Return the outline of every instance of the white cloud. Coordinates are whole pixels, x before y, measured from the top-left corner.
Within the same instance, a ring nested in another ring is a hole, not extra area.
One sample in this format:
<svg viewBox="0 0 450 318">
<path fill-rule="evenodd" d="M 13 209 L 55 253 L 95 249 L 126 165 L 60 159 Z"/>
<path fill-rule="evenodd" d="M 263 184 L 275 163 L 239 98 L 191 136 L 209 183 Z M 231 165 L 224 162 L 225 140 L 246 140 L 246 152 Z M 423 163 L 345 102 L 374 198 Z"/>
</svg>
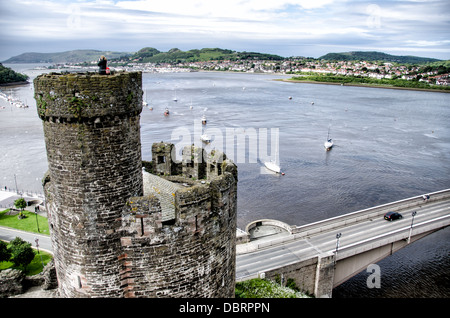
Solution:
<svg viewBox="0 0 450 318">
<path fill-rule="evenodd" d="M 332 3 L 333 0 L 273 0 L 210 0 L 206 1 L 202 0 L 195 0 L 191 1 L 181 0 L 167 0 L 163 1 L 145 0 L 140 0 L 136 1 L 119 1 L 116 5 L 123 9 L 128 9 L 179 15 L 200 17 L 223 18 L 230 18 L 254 20 L 266 20 L 277 16 L 277 13 L 284 10 L 289 6 L 298 8 L 309 9 L 319 8 Z"/>
<path fill-rule="evenodd" d="M 361 50 L 374 47 L 386 51 L 390 46 L 403 47 L 409 50 L 413 48 L 426 48 L 429 53 L 429 44 L 435 44 L 437 54 L 443 55 L 442 50 L 449 47 L 449 21 L 447 16 L 450 6 L 446 0 L 424 2 L 420 1 L 294 0 L 172 0 L 129 0 L 67 0 L 63 1 L 49 0 L 10 0 L 0 2 L 0 41 L 8 40 L 8 49 L 12 48 L 14 43 L 23 48 L 24 43 L 40 41 L 44 43 L 72 42 L 74 46 L 83 41 L 87 43 L 97 43 L 97 50 L 106 46 L 110 49 L 129 51 L 130 47 L 121 47 L 122 43 L 133 43 L 134 47 L 152 46 L 160 49 L 161 42 L 170 47 L 178 47 L 180 42 L 190 46 L 185 49 L 208 47 L 214 43 L 225 44 L 239 43 L 242 51 L 246 42 L 286 52 L 287 48 L 280 48 L 273 43 L 304 43 L 303 50 L 318 50 L 312 46 L 339 46 L 340 50 L 357 47 Z M 311 55 L 307 52 L 293 52 L 288 55 Z"/>
</svg>

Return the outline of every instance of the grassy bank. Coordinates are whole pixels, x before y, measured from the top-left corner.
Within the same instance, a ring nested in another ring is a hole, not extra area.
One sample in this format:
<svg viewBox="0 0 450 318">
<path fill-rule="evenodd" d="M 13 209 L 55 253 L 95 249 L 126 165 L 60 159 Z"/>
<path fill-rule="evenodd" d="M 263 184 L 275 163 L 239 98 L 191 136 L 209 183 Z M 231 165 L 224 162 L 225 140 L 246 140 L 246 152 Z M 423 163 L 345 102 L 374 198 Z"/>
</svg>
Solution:
<svg viewBox="0 0 450 318">
<path fill-rule="evenodd" d="M 332 84 L 336 85 L 359 86 L 365 87 L 388 88 L 418 90 L 437 92 L 443 92 L 450 93 L 450 86 L 429 85 L 428 83 L 410 80 L 396 79 L 378 79 L 366 77 L 346 76 L 341 75 L 325 74 L 323 75 L 313 75 L 295 76 L 289 79 L 283 81 L 296 82 L 311 83 Z"/>
<path fill-rule="evenodd" d="M 22 211 L 26 218 L 18 219 L 18 213 L 10 214 L 9 215 L 10 209 L 7 209 L 0 212 L 0 226 L 3 226 L 20 230 L 30 232 L 49 235 L 48 219 L 26 210 Z M 52 254 L 39 250 L 39 255 L 36 249 L 33 248 L 35 252 L 35 256 L 31 263 L 27 265 L 24 272 L 28 276 L 36 275 L 41 272 L 43 268 L 52 258 Z M 11 268 L 23 270 L 19 267 L 15 267 L 13 263 L 9 261 L 0 262 L 0 270 Z M 39 232 L 38 229 L 38 224 L 39 226 Z"/>
<path fill-rule="evenodd" d="M 294 284 L 288 282 L 289 287 L 282 287 L 279 283 L 264 279 L 258 279 L 252 279 L 236 283 L 235 292 L 236 298 L 310 298 L 310 296 L 300 292 Z"/>
<path fill-rule="evenodd" d="M 49 230 L 48 219 L 46 218 L 29 211 L 22 211 L 26 218 L 19 219 L 17 214 L 7 214 L 11 209 L 7 209 L 0 212 L 0 226 L 3 226 L 25 231 L 47 235 L 50 235 Z M 37 230 L 39 226 L 39 231 Z"/>
</svg>

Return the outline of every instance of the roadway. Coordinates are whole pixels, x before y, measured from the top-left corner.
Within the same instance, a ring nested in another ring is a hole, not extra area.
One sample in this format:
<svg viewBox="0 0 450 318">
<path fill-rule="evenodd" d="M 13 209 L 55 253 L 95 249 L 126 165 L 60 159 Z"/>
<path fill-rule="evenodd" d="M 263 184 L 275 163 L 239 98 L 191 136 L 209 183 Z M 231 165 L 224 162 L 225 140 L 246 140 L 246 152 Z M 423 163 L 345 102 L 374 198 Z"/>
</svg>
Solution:
<svg viewBox="0 0 450 318">
<path fill-rule="evenodd" d="M 39 248 L 48 252 L 52 253 L 51 241 L 49 236 L 30 232 L 22 231 L 5 227 L 0 227 L 0 240 L 9 241 L 14 240 L 17 236 L 30 243 L 31 243 L 34 248 L 36 247 L 35 239 L 38 238 Z"/>
<path fill-rule="evenodd" d="M 336 234 L 341 233 L 338 251 L 350 245 L 359 243 L 368 240 L 372 240 L 377 237 L 385 237 L 391 233 L 397 233 L 401 231 L 408 233 L 411 226 L 412 216 L 412 211 L 417 211 L 414 220 L 413 228 L 415 229 L 430 223 L 444 219 L 450 219 L 450 199 L 441 201 L 424 203 L 419 206 L 401 211 L 403 218 L 399 220 L 391 221 L 387 221 L 381 216 L 363 221 L 311 236 L 289 241 L 276 245 L 255 250 L 249 253 L 238 254 L 236 260 L 236 277 L 238 281 L 254 277 L 257 277 L 258 272 L 262 272 L 295 262 L 302 260 L 306 260 L 324 253 L 333 253 L 336 249 L 337 241 Z M 257 244 L 257 240 L 248 244 Z"/>
</svg>

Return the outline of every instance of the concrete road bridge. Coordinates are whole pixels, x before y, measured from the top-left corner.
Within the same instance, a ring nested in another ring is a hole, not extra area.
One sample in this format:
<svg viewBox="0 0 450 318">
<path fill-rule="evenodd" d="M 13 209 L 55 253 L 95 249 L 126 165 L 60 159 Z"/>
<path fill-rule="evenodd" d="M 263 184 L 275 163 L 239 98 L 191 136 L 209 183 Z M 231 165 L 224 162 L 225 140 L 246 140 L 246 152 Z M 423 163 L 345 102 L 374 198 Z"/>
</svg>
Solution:
<svg viewBox="0 0 450 318">
<path fill-rule="evenodd" d="M 238 233 L 236 276 L 238 281 L 259 277 L 272 278 L 281 277 L 285 283 L 289 278 L 293 279 L 298 287 L 318 297 L 331 297 L 333 289 L 353 276 L 391 254 L 421 238 L 450 224 L 450 189 L 427 194 L 429 198 L 422 195 L 362 210 L 301 226 L 291 226 L 275 220 L 260 220 L 250 223 L 245 230 Z M 400 212 L 404 218 L 394 221 L 385 221 L 383 215 L 390 211 Z M 265 236 L 260 233 L 273 234 Z M 252 240 L 250 236 L 258 237 Z"/>
</svg>

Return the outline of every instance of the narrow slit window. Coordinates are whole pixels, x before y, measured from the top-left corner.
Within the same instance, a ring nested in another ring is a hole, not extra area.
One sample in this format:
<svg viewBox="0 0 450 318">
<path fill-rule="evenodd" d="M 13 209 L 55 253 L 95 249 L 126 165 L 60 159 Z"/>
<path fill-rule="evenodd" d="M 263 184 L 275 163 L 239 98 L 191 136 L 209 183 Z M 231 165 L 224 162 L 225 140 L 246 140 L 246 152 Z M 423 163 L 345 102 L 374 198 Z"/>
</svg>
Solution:
<svg viewBox="0 0 450 318">
<path fill-rule="evenodd" d="M 157 158 L 158 164 L 165 163 L 165 156 L 158 156 Z"/>
</svg>

